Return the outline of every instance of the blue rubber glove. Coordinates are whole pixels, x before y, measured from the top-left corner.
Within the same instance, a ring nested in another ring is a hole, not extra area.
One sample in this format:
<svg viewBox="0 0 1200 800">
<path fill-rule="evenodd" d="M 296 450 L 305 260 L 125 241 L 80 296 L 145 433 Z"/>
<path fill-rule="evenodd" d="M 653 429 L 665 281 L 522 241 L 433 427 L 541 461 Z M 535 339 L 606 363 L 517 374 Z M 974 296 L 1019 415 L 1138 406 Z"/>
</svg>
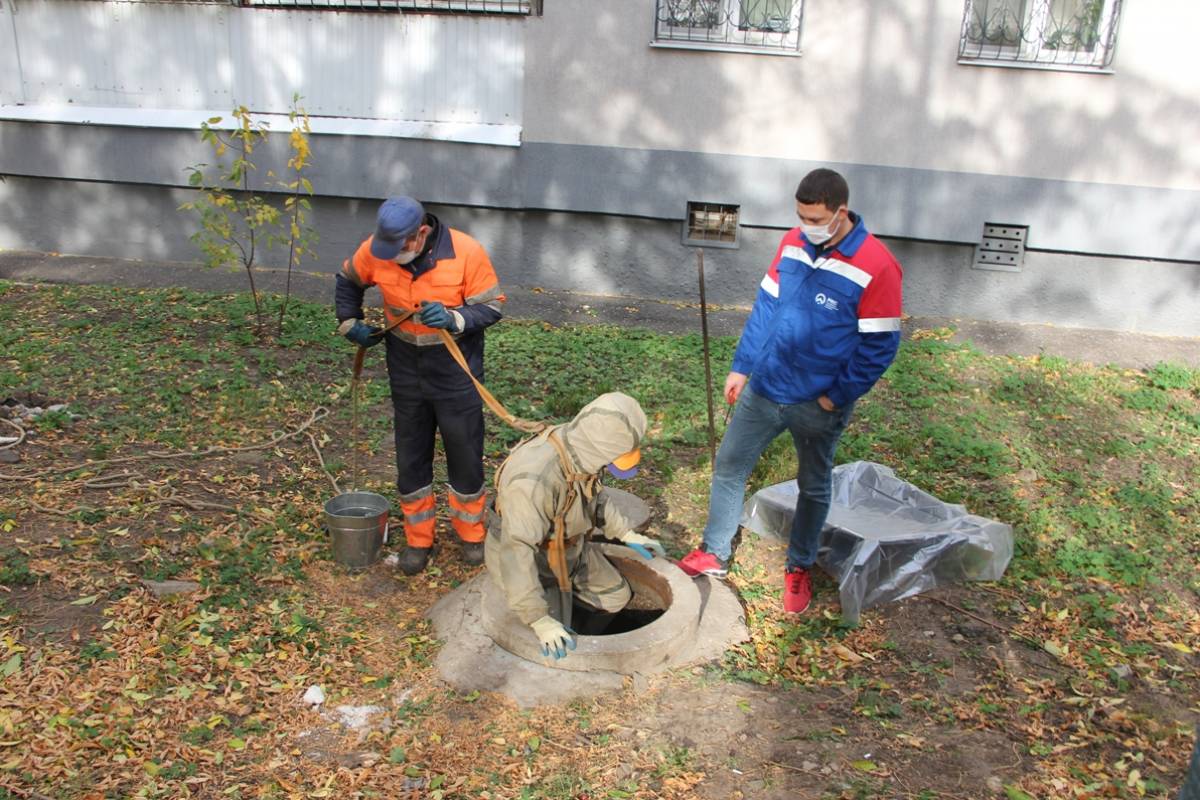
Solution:
<svg viewBox="0 0 1200 800">
<path fill-rule="evenodd" d="M 629 543 L 626 545 L 647 560 L 651 560 L 655 557 L 650 551 L 641 545 L 634 543 Z"/>
<path fill-rule="evenodd" d="M 621 542 L 641 555 L 649 561 L 656 556 L 666 557 L 665 551 L 660 541 L 631 531 L 624 534 L 619 538 Z"/>
<path fill-rule="evenodd" d="M 452 331 L 456 328 L 455 322 L 451 312 L 441 302 L 433 301 L 423 301 L 418 316 L 420 323 L 429 327 L 445 329 Z"/>
<path fill-rule="evenodd" d="M 576 649 L 574 633 L 548 614 L 530 624 L 539 640 L 543 656 L 548 657 L 552 655 L 556 660 L 566 657 L 568 649 L 572 651 Z"/>
<path fill-rule="evenodd" d="M 378 344 L 383 340 L 383 336 L 375 336 L 381 329 L 373 326 L 369 326 L 360 320 L 356 320 L 353 326 L 343 335 L 350 341 L 360 346 L 368 348 Z"/>
</svg>

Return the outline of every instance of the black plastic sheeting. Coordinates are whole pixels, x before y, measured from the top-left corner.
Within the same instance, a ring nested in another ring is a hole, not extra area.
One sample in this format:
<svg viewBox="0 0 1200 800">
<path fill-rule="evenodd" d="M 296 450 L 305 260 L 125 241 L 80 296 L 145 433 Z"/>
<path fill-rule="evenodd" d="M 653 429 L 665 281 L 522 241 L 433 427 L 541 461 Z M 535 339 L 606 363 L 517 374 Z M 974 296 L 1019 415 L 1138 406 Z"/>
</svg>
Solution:
<svg viewBox="0 0 1200 800">
<path fill-rule="evenodd" d="M 968 513 L 963 506 L 947 503 L 896 477 L 892 469 L 869 462 L 856 462 L 836 467 L 833 472 L 833 494 L 829 516 L 821 535 L 818 564 L 838 582 L 843 618 L 847 623 L 856 623 L 865 608 L 909 597 L 936 587 L 959 582 L 999 580 L 1014 553 L 1012 526 Z M 798 491 L 795 480 L 763 488 L 745 504 L 741 525 L 765 538 L 788 539 Z"/>
</svg>

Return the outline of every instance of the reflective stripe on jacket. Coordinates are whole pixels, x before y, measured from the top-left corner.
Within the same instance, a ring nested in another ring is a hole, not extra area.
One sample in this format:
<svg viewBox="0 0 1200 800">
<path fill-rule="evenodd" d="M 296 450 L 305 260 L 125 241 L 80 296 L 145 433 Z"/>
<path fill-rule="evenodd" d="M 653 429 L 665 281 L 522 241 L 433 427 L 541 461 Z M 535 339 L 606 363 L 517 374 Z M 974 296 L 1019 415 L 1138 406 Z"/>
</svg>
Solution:
<svg viewBox="0 0 1200 800">
<path fill-rule="evenodd" d="M 435 216 L 427 215 L 426 222 L 434 226 L 425 253 L 410 265 L 400 265 L 393 261 L 378 259 L 370 254 L 370 238 L 363 241 L 351 258 L 345 261 L 337 278 L 337 319 L 362 318 L 362 300 L 366 287 L 377 286 L 382 295 L 386 319 L 389 325 L 405 311 L 420 309 L 422 302 L 439 302 L 461 314 L 465 328 L 454 335 L 476 379 L 483 380 L 483 330 L 501 318 L 501 304 L 505 301 L 489 256 L 481 244 L 467 234 L 440 224 Z M 474 386 L 442 346 L 437 330 L 421 324 L 414 315 L 389 333 L 387 341 L 389 375 L 394 393 L 431 398 L 462 393 L 475 394 Z"/>
<path fill-rule="evenodd" d="M 864 395 L 889 366 L 899 347 L 902 298 L 902 269 L 886 247 L 867 231 L 860 217 L 853 213 L 854 228 L 833 249 L 819 249 L 807 241 L 798 227 L 784 235 L 773 262 L 760 285 L 758 295 L 735 352 L 732 370 L 750 376 L 753 391 L 783 405 L 812 401 L 825 393 L 838 408 Z"/>
</svg>

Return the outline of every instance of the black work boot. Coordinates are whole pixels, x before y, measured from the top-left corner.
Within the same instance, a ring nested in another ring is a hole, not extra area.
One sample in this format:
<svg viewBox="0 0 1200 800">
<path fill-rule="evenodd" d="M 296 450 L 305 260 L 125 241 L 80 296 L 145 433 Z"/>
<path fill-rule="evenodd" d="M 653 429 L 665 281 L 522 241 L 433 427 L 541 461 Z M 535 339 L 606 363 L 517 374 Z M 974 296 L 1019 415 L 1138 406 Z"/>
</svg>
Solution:
<svg viewBox="0 0 1200 800">
<path fill-rule="evenodd" d="M 410 576 L 421 573 L 426 567 L 433 547 L 417 547 L 411 546 L 407 546 L 399 558 L 399 567 L 403 573 Z"/>
<path fill-rule="evenodd" d="M 468 542 L 460 540 L 462 560 L 466 564 L 473 567 L 478 566 L 484 563 L 484 542 Z"/>
</svg>

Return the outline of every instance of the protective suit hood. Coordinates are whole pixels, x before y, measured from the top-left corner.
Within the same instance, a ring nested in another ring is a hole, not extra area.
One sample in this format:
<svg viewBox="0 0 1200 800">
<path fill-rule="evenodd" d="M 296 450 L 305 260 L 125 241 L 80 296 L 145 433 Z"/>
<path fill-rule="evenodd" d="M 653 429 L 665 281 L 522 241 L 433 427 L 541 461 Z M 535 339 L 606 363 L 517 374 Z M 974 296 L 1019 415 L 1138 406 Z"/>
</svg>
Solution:
<svg viewBox="0 0 1200 800">
<path fill-rule="evenodd" d="M 636 400 L 626 394 L 614 392 L 601 395 L 586 405 L 572 420 L 560 429 L 560 435 L 569 454 L 581 473 L 597 473 L 614 459 L 638 447 L 645 434 L 647 422 L 645 414 Z"/>
</svg>

